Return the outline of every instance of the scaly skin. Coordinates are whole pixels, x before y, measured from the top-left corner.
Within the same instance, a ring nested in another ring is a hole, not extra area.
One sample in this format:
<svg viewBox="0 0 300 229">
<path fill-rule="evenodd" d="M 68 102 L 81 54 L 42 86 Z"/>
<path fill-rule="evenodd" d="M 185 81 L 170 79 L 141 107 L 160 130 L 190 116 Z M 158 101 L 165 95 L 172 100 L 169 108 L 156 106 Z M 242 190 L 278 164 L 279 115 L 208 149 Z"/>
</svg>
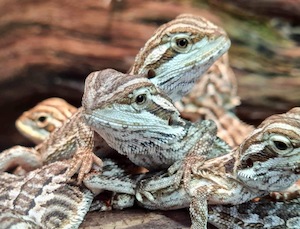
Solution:
<svg viewBox="0 0 300 229">
<path fill-rule="evenodd" d="M 200 74 L 194 74 L 196 70 L 208 69 L 213 63 L 217 59 L 229 49 L 230 41 L 224 31 L 215 25 L 200 17 L 189 15 L 182 15 L 165 25 L 161 26 L 158 30 L 145 46 L 138 55 L 131 72 L 149 72 L 148 76 L 157 86 L 161 86 L 162 90 L 171 95 L 172 100 L 180 99 L 190 89 L 192 85 L 204 72 Z M 101 160 L 93 154 L 94 140 L 94 133 L 81 119 L 81 109 L 71 117 L 69 121 L 58 130 L 51 134 L 47 140 L 34 148 L 41 156 L 33 159 L 38 161 L 43 164 L 72 157 L 73 159 L 69 169 L 70 176 L 79 171 L 78 182 L 80 183 L 84 175 L 90 171 L 93 163 L 101 166 Z M 175 66 L 172 72 L 167 71 L 175 59 L 179 63 L 183 64 L 178 70 Z M 3 171 L 11 167 L 11 164 L 3 164 L 0 170 Z M 3 156 L 12 154 L 14 153 L 5 151 Z M 32 149 L 28 149 L 24 148 L 24 151 L 32 151 Z M 100 138 L 106 150 L 106 145 Z M 16 161 L 24 161 L 22 158 Z"/>
<path fill-rule="evenodd" d="M 33 148 L 29 148 L 18 146 L 13 147 L 2 152 L 0 156 L 0 171 L 6 171 L 18 165 L 20 165 L 28 171 L 53 162 L 72 158 L 69 165 L 68 172 L 69 177 L 72 177 L 78 171 L 78 182 L 81 183 L 83 176 L 90 171 L 93 164 L 95 164 L 101 167 L 102 165 L 102 160 L 93 153 L 94 141 L 94 133 L 81 119 L 81 109 L 79 109 L 61 128 L 57 129 L 43 142 Z"/>
<path fill-rule="evenodd" d="M 147 74 L 151 81 L 172 99 L 172 101 L 178 101 L 191 90 L 194 85 L 215 61 L 221 57 L 228 49 L 230 45 L 230 41 L 227 36 L 224 30 L 205 19 L 201 17 L 188 14 L 181 14 L 173 20 L 161 26 L 155 31 L 153 36 L 149 39 L 137 55 L 134 63 L 129 72 L 131 74 Z"/>
<path fill-rule="evenodd" d="M 0 196 L 1 200 L 0 207 L 0 222 L 1 228 L 11 228 L 13 224 L 17 228 L 37 228 L 58 228 L 62 229 L 73 228 L 78 228 L 82 221 L 85 215 L 88 211 L 93 198 L 93 194 L 85 188 L 80 188 L 73 183 L 69 183 L 69 178 L 67 174 L 68 165 L 67 161 L 62 162 L 56 162 L 31 172 L 23 176 L 17 176 L 6 173 L 0 173 Z"/>
<path fill-rule="evenodd" d="M 113 180 L 118 188 L 114 190 L 111 184 L 94 174 L 87 176 L 83 183 L 94 192 L 98 190 L 106 189 L 131 195 L 136 192 L 136 196 L 141 206 L 151 209 L 161 209 L 165 210 L 181 208 L 190 206 L 190 212 L 192 220 L 192 228 L 205 228 L 207 220 L 207 204 L 239 204 L 244 203 L 256 197 L 260 197 L 265 195 L 272 191 L 280 191 L 292 185 L 296 180 L 300 178 L 300 148 L 300 108 L 295 108 L 284 114 L 278 115 L 274 115 L 268 118 L 256 129 L 251 134 L 237 149 L 225 155 L 207 160 L 205 157 L 211 153 L 208 152 L 214 150 L 213 144 L 215 140 L 212 130 L 206 132 L 191 151 L 186 156 L 182 163 L 177 162 L 164 173 L 149 174 L 148 178 L 139 177 L 137 182 L 126 183 L 124 180 L 119 182 Z M 285 209 L 284 205 L 279 208 Z"/>
<path fill-rule="evenodd" d="M 181 119 L 179 113 L 167 97 L 158 90 L 148 79 L 136 76 L 122 74 L 112 70 L 104 70 L 89 75 L 86 80 L 84 93 L 82 102 L 83 108 L 83 117 L 87 124 L 105 140 L 108 145 L 127 157 L 138 166 L 142 166 L 150 170 L 158 170 L 163 168 L 167 168 L 176 161 L 182 160 L 185 155 L 207 131 L 212 131 L 216 135 L 216 127 L 214 123 L 208 120 L 196 123 L 192 123 Z M 214 149 L 210 157 L 217 155 L 226 153 L 229 149 L 225 142 L 217 138 L 214 143 Z"/>
<path fill-rule="evenodd" d="M 234 228 L 238 229 L 253 228 L 261 229 L 265 228 L 272 229 L 294 229 L 299 227 L 300 217 L 300 198 L 292 200 L 283 202 L 273 202 L 268 199 L 262 199 L 256 202 L 249 202 L 238 205 L 231 206 L 229 205 L 209 206 L 208 221 L 215 226 L 220 229 L 229 229 Z"/>
<path fill-rule="evenodd" d="M 257 197 L 265 195 L 272 191 L 280 191 L 285 189 L 292 185 L 296 180 L 300 178 L 300 128 L 300 108 L 294 108 L 285 114 L 279 115 L 274 115 L 268 118 L 256 129 L 252 133 L 238 148 L 231 153 L 223 156 L 205 161 L 201 151 L 214 150 L 210 145 L 210 141 L 205 141 L 202 145 L 198 144 L 186 157 L 181 167 L 177 168 L 177 173 L 174 179 L 172 176 L 164 180 L 146 182 L 141 186 L 138 197 L 143 206 L 164 209 L 178 208 L 178 203 L 185 203 L 180 205 L 181 208 L 191 199 L 190 212 L 193 224 L 191 228 L 205 228 L 207 216 L 207 203 L 212 204 L 238 204 L 243 203 Z M 169 185 L 170 183 L 165 180 L 174 180 L 175 188 Z M 179 182 L 180 185 L 176 185 L 178 178 L 183 177 Z M 162 188 L 158 188 L 160 182 Z M 142 195 L 147 198 L 145 199 L 141 198 Z M 154 186 L 155 190 L 151 187 Z"/>
<path fill-rule="evenodd" d="M 194 83 L 199 80 L 203 94 L 209 93 L 206 87 L 211 84 L 218 86 L 217 91 L 223 95 L 217 95 L 219 98 L 224 97 L 224 103 L 237 105 L 238 102 L 231 102 L 238 100 L 236 97 L 236 84 L 234 76 L 231 72 L 226 55 L 220 58 L 228 49 L 230 45 L 230 41 L 224 30 L 201 17 L 187 14 L 181 14 L 173 20 L 159 27 L 136 56 L 135 61 L 128 74 L 143 74 L 150 78 L 150 80 L 170 97 L 174 101 L 178 100 L 191 90 Z M 54 108 L 45 113 L 45 108 L 42 106 L 45 101 L 28 111 L 23 113 L 17 120 L 17 128 L 26 136 L 33 140 L 37 139 L 44 139 L 46 134 L 52 132 L 52 128 L 43 127 L 38 118 L 45 115 L 49 118 L 50 126 L 53 127 L 52 120 L 58 127 L 61 122 L 62 114 L 72 105 L 64 104 L 60 110 L 57 106 L 63 105 L 61 100 L 58 104 L 51 98 Z M 205 72 L 218 58 L 217 67 L 212 67 L 206 74 Z M 220 69 L 225 69 L 222 71 L 222 77 L 219 76 Z M 51 112 L 56 109 L 55 113 Z M 47 102 L 47 106 L 51 105 Z"/>
</svg>

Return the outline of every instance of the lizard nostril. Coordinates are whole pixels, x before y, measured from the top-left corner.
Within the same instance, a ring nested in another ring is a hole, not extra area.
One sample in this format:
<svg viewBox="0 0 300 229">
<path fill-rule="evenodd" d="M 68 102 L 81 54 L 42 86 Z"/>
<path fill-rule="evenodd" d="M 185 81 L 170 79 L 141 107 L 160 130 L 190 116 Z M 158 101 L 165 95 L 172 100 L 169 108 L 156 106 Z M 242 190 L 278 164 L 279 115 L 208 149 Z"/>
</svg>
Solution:
<svg viewBox="0 0 300 229">
<path fill-rule="evenodd" d="M 147 73 L 147 77 L 150 79 L 155 77 L 156 75 L 155 71 L 153 69 L 149 69 Z"/>
</svg>

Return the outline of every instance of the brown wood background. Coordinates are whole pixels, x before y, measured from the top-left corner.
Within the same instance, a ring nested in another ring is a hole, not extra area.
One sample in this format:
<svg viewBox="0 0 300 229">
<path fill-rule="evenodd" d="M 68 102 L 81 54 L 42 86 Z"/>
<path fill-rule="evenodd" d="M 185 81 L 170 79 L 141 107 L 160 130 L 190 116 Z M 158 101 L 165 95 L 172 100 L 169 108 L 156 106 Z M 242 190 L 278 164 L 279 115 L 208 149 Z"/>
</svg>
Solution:
<svg viewBox="0 0 300 229">
<path fill-rule="evenodd" d="M 128 70 L 136 54 L 157 27 L 182 13 L 191 13 L 201 15 L 224 27 L 233 42 L 230 51 L 231 64 L 238 78 L 239 86 L 239 94 L 242 99 L 242 105 L 237 108 L 237 114 L 248 123 L 256 124 L 269 115 L 286 111 L 292 107 L 300 105 L 300 0 L 247 0 L 194 0 L 152 1 L 130 0 L 117 1 L 101 0 L 72 1 L 68 0 L 0 0 L 0 113 L 2 124 L 0 130 L 0 150 L 17 144 L 30 145 L 28 141 L 19 134 L 14 127 L 14 121 L 21 113 L 43 99 L 53 96 L 62 97 L 76 106 L 80 106 L 84 79 L 92 71 L 107 68 L 113 68 L 124 72 Z M 184 211 L 177 211 L 171 214 L 183 214 L 187 223 L 182 226 L 172 224 L 167 218 L 176 223 L 177 219 L 139 209 L 135 220 L 135 210 L 129 210 L 134 222 L 146 222 L 150 216 L 160 220 L 159 228 L 181 228 L 189 225 L 188 214 Z M 88 216 L 98 220 L 86 220 L 82 228 L 114 228 L 113 224 L 93 227 L 93 222 L 108 218 L 108 222 L 124 219 L 117 213 L 102 213 L 96 216 Z M 117 228 L 147 228 L 136 223 L 130 226 Z"/>
</svg>

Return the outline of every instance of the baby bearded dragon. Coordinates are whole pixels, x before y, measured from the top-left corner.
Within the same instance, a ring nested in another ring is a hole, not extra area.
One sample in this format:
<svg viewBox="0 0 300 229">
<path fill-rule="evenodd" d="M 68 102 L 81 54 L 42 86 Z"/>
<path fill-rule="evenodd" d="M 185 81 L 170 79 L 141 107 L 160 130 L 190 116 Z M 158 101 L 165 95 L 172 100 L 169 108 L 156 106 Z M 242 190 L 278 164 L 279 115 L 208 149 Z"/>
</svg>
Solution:
<svg viewBox="0 0 300 229">
<path fill-rule="evenodd" d="M 72 228 L 78 228 L 88 210 L 93 198 L 93 194 L 88 190 L 68 182 L 69 178 L 67 173 L 68 165 L 67 161 L 62 162 L 57 162 L 44 166 L 41 168 L 28 173 L 26 176 L 18 176 L 2 172 L 0 175 L 0 222 L 1 228 L 9 228 L 13 225 L 24 229 L 26 224 L 29 228 L 59 228 L 63 229 Z"/>
<path fill-rule="evenodd" d="M 130 74 L 144 74 L 150 72 L 147 75 L 154 84 L 159 87 L 174 100 L 179 99 L 193 86 L 191 83 L 203 78 L 204 84 L 207 84 L 210 78 L 214 77 L 211 69 L 205 76 L 201 77 L 209 67 L 229 49 L 230 41 L 224 30 L 201 17 L 187 14 L 181 14 L 173 20 L 159 27 L 152 37 L 147 41 L 145 45 L 136 56 L 136 60 L 130 70 Z M 63 100 L 56 98 L 51 98 L 40 103 L 35 107 L 24 113 L 17 120 L 16 125 L 20 132 L 34 141 L 38 143 L 44 139 L 46 135 L 53 131 L 55 127 L 61 126 L 63 121 L 75 112 L 75 108 Z M 225 77 L 229 85 L 233 85 L 234 77 Z M 228 69 L 227 57 L 222 57 L 221 62 L 225 62 Z M 236 88 L 230 86 L 232 92 L 236 92 Z M 228 88 L 225 93 L 230 93 Z M 214 69 L 220 69 L 220 67 Z M 174 92 L 175 96 L 172 96 Z"/>
<path fill-rule="evenodd" d="M 27 137 L 35 143 L 38 144 L 45 140 L 49 135 L 52 132 L 56 129 L 62 126 L 64 122 L 70 118 L 78 109 L 68 103 L 64 100 L 59 98 L 50 98 L 45 100 L 44 100 L 31 109 L 23 113 L 17 120 L 15 124 L 18 130 L 26 137 Z"/>
<path fill-rule="evenodd" d="M 164 174 L 154 178 L 142 181 L 137 192 L 137 198 L 142 206 L 151 209 L 173 209 L 186 207 L 190 204 L 190 213 L 192 220 L 192 228 L 206 228 L 207 216 L 207 204 L 238 204 L 243 203 L 257 197 L 266 195 L 271 191 L 280 191 L 292 185 L 296 180 L 300 178 L 300 155 L 299 151 L 300 141 L 300 108 L 294 108 L 285 114 L 279 115 L 274 115 L 268 118 L 235 150 L 229 154 L 208 160 L 205 160 L 204 154 L 209 150 L 214 150 L 208 133 L 207 138 L 201 138 L 200 140 L 184 159 L 181 167 L 176 163 L 173 167 L 169 168 L 169 175 Z M 173 176 L 174 170 L 178 172 Z"/>
<path fill-rule="evenodd" d="M 84 184 L 96 194 L 103 189 L 117 192 L 126 193 L 121 195 L 113 202 L 114 208 L 120 208 L 132 206 L 134 200 L 128 201 L 128 196 L 136 195 L 140 205 L 146 208 L 167 210 L 186 207 L 190 205 L 190 210 L 194 228 L 205 228 L 207 215 L 207 204 L 240 204 L 250 200 L 255 197 L 266 195 L 271 191 L 276 191 L 284 189 L 289 186 L 300 177 L 300 156 L 299 152 L 300 138 L 300 108 L 294 108 L 285 114 L 272 116 L 265 120 L 237 149 L 226 155 L 205 161 L 203 157 L 209 150 L 213 150 L 214 133 L 210 131 L 206 132 L 190 153 L 186 157 L 182 167 L 178 167 L 178 162 L 170 168 L 168 173 L 157 173 L 143 174 L 137 178 L 121 177 L 114 177 L 113 181 L 102 175 L 90 174 L 85 177 Z M 257 212 L 256 219 L 248 212 L 240 219 L 241 215 L 237 215 L 239 221 L 236 225 L 223 217 L 221 222 L 216 222 L 223 216 L 216 212 L 225 211 L 221 206 L 210 206 L 208 220 L 217 225 L 223 224 L 225 228 L 237 227 L 241 224 L 248 225 L 259 225 L 262 219 L 267 220 L 268 225 L 284 224 L 291 225 L 299 218 L 297 214 L 281 215 L 266 218 L 263 212 Z M 293 202 L 287 204 L 267 202 L 268 206 L 276 206 L 277 212 L 295 208 Z M 233 212 L 231 217 L 235 216 L 234 212 L 242 208 L 238 205 L 230 207 Z M 249 202 L 244 206 L 264 206 Z M 178 186 L 178 179 L 184 174 L 183 178 Z M 278 222 L 278 216 L 284 221 Z M 178 169 L 177 175 L 173 173 Z M 251 221 L 245 220 L 247 216 Z"/>
<path fill-rule="evenodd" d="M 129 72 L 131 74 L 147 74 L 151 81 L 164 92 L 174 101 L 180 100 L 186 94 L 191 90 L 197 80 L 207 71 L 209 67 L 229 49 L 230 45 L 230 41 L 223 29 L 201 17 L 188 14 L 181 14 L 173 20 L 161 26 L 155 31 L 153 36 L 149 39 L 137 55 L 134 63 Z"/>
<path fill-rule="evenodd" d="M 179 113 L 167 97 L 158 90 L 147 78 L 119 73 L 114 70 L 106 70 L 89 74 L 86 80 L 84 93 L 82 102 L 83 110 L 83 118 L 111 147 L 117 150 L 120 154 L 127 155 L 128 158 L 137 165 L 142 166 L 150 170 L 158 170 L 163 168 L 167 168 L 176 161 L 183 159 L 184 155 L 188 152 L 205 133 L 210 130 L 216 134 L 216 128 L 213 122 L 207 120 L 197 123 L 191 123 L 180 118 Z M 226 144 L 219 139 L 214 142 L 215 149 L 212 153 L 216 155 L 227 152 L 228 148 Z"/>
<path fill-rule="evenodd" d="M 94 132 L 82 120 L 80 108 L 61 128 L 57 129 L 43 142 L 33 148 L 29 148 L 18 146 L 13 147 L 2 152 L 0 156 L 0 171 L 5 171 L 17 165 L 21 165 L 25 169 L 31 170 L 46 164 L 53 163 L 51 162 L 73 158 L 71 159 L 68 171 L 69 177 L 73 176 L 79 169 L 78 182 L 81 183 L 83 176 L 90 171 L 93 163 L 101 167 L 102 165 L 102 160 L 93 153 L 94 139 Z"/>
<path fill-rule="evenodd" d="M 187 91 L 181 87 L 183 83 L 187 81 L 191 83 L 202 75 L 192 73 L 198 69 L 206 69 L 218 58 L 227 51 L 230 45 L 230 41 L 224 31 L 211 23 L 200 17 L 189 15 L 182 15 L 175 19 L 171 31 L 164 25 L 158 30 L 159 34 L 155 34 L 156 39 L 152 40 L 151 45 L 147 46 L 138 54 L 137 61 L 142 61 L 145 63 L 139 67 L 134 66 L 131 72 L 142 71 L 149 72 L 148 76 L 170 94 L 174 95 L 174 99 L 181 95 L 185 94 Z M 73 115 L 69 121 L 60 128 L 59 131 L 55 131 L 46 141 L 32 149 L 38 151 L 41 157 L 37 158 L 33 156 L 33 160 L 40 161 L 40 164 L 73 157 L 72 163 L 69 170 L 70 177 L 79 169 L 78 181 L 80 182 L 84 174 L 88 172 L 94 162 L 100 166 L 101 162 L 92 152 L 94 139 L 94 134 L 92 130 L 81 121 L 81 108 L 77 113 Z M 166 68 L 169 64 L 168 58 L 176 60 L 186 67 L 177 69 L 174 66 L 174 71 L 175 75 L 170 72 L 165 74 Z M 2 164 L 1 172 L 12 166 L 9 164 Z M 12 155 L 13 147 L 10 152 L 3 152 L 8 155 Z M 152 61 L 157 63 L 157 65 L 147 65 Z M 154 80 L 163 77 L 161 84 L 160 80 L 156 81 Z M 24 148 L 24 152 L 33 150 Z M 185 74 L 181 74 L 185 71 L 192 75 Z M 164 53 L 159 51 L 164 49 Z M 184 68 L 183 72 L 179 70 Z M 106 144 L 100 139 L 104 145 Z"/>
</svg>

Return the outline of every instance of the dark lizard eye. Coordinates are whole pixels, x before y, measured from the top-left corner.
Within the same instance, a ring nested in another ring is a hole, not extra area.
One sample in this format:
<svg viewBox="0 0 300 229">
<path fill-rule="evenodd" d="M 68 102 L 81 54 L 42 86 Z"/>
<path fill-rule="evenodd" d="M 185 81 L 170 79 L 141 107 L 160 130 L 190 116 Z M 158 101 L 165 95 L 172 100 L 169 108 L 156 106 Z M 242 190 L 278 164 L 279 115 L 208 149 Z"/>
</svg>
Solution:
<svg viewBox="0 0 300 229">
<path fill-rule="evenodd" d="M 39 122 L 45 122 L 47 118 L 46 116 L 40 116 L 38 119 Z"/>
<path fill-rule="evenodd" d="M 186 38 L 180 38 L 176 40 L 176 45 L 180 48 L 186 48 L 188 46 L 189 42 Z"/>
<path fill-rule="evenodd" d="M 192 45 L 192 43 L 188 36 L 185 34 L 181 35 L 178 35 L 173 37 L 171 41 L 171 47 L 177 52 L 182 53 L 186 53 L 191 49 Z"/>
<path fill-rule="evenodd" d="M 288 145 L 286 143 L 278 141 L 274 141 L 274 144 L 276 148 L 280 150 L 284 150 L 288 149 Z"/>
<path fill-rule="evenodd" d="M 135 102 L 139 105 L 144 104 L 146 102 L 147 98 L 146 94 L 141 94 L 137 96 L 135 100 Z"/>
<path fill-rule="evenodd" d="M 280 154 L 285 154 L 291 152 L 293 150 L 293 146 L 291 140 L 285 136 L 283 135 L 274 135 L 270 137 L 270 143 L 269 143 L 274 152 Z"/>
</svg>

